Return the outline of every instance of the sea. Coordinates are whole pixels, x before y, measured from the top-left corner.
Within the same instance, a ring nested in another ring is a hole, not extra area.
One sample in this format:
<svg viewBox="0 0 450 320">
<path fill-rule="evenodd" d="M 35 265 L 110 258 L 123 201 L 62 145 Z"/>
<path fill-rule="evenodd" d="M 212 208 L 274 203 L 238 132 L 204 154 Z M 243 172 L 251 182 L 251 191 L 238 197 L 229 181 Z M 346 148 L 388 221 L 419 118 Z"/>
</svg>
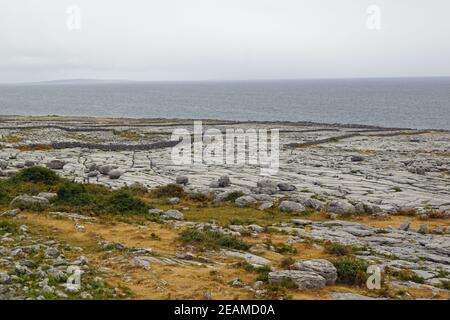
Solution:
<svg viewBox="0 0 450 320">
<path fill-rule="evenodd" d="M 200 119 L 286 121 L 308 121 L 322 123 L 357 124 L 401 128 L 432 129 L 450 129 L 450 77 L 438 77 L 434 78 L 397 78 L 349 79 L 281 80 L 241 81 L 196 81 L 168 82 L 106 81 L 59 81 L 23 84 L 0 84 L 0 115 L 55 115 L 138 118 L 173 118 Z"/>
</svg>

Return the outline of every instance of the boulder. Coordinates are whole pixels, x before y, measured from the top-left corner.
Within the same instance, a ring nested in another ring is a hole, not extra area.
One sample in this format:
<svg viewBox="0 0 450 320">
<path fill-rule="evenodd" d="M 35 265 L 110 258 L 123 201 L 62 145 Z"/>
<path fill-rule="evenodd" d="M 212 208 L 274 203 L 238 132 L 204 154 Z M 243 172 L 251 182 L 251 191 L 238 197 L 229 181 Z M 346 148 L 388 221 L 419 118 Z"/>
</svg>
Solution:
<svg viewBox="0 0 450 320">
<path fill-rule="evenodd" d="M 90 164 L 87 168 L 89 173 L 90 172 L 93 172 L 98 170 L 99 168 L 97 164 L 95 163 Z"/>
<path fill-rule="evenodd" d="M 56 248 L 50 247 L 45 250 L 45 254 L 47 257 L 51 257 L 55 258 L 59 256 L 60 254 L 60 253 Z"/>
<path fill-rule="evenodd" d="M 218 181 L 219 187 L 226 187 L 230 186 L 231 182 L 229 177 L 226 175 L 222 176 L 218 179 Z"/>
<path fill-rule="evenodd" d="M 356 212 L 355 208 L 352 204 L 345 200 L 333 200 L 328 203 L 328 211 L 339 214 L 352 214 Z"/>
<path fill-rule="evenodd" d="M 35 162 L 31 160 L 26 160 L 25 162 L 25 166 L 27 167 L 31 167 L 35 166 Z"/>
<path fill-rule="evenodd" d="M 8 162 L 4 160 L 0 160 L 0 169 L 4 170 L 7 169 L 8 165 Z"/>
<path fill-rule="evenodd" d="M 11 209 L 13 210 L 9 210 L 4 212 L 0 214 L 0 217 L 14 217 L 18 215 L 21 211 L 20 209 Z"/>
<path fill-rule="evenodd" d="M 235 200 L 235 204 L 239 207 L 246 207 L 250 205 L 255 204 L 257 201 L 253 197 L 249 196 L 241 196 Z"/>
<path fill-rule="evenodd" d="M 302 198 L 297 201 L 306 207 L 309 208 L 311 208 L 317 210 L 321 210 L 325 208 L 325 203 L 316 199 L 310 198 Z"/>
<path fill-rule="evenodd" d="M 246 252 L 226 250 L 223 250 L 223 253 L 228 256 L 241 258 L 245 260 L 248 263 L 254 266 L 254 267 L 267 266 L 271 264 L 271 261 L 263 257 L 262 257 Z"/>
<path fill-rule="evenodd" d="M 177 220 L 183 220 L 184 216 L 180 211 L 172 209 L 171 209 L 167 211 L 166 212 L 166 213 L 160 216 L 164 219 Z"/>
<path fill-rule="evenodd" d="M 15 164 L 15 167 L 19 169 L 21 169 L 25 167 L 25 163 L 21 162 L 19 162 Z"/>
<path fill-rule="evenodd" d="M 137 192 L 146 193 L 148 192 L 148 188 L 143 184 L 139 182 L 134 182 L 128 187 L 132 190 Z"/>
<path fill-rule="evenodd" d="M 180 200 L 178 197 L 175 197 L 168 199 L 168 202 L 173 205 L 177 204 L 181 201 Z"/>
<path fill-rule="evenodd" d="M 278 183 L 277 186 L 278 187 L 280 191 L 295 191 L 296 189 L 296 187 L 294 185 L 286 183 Z"/>
<path fill-rule="evenodd" d="M 312 221 L 311 220 L 297 219 L 292 219 L 290 220 L 294 225 L 299 226 L 311 225 L 312 223 Z"/>
<path fill-rule="evenodd" d="M 418 230 L 419 233 L 427 233 L 428 231 L 428 226 L 427 224 L 424 224 L 420 225 L 420 226 Z"/>
<path fill-rule="evenodd" d="M 113 167 L 110 165 L 103 165 L 98 168 L 98 170 L 99 172 L 104 175 L 108 175 L 111 170 L 113 170 Z"/>
<path fill-rule="evenodd" d="M 56 198 L 58 196 L 57 193 L 43 192 L 42 192 L 38 194 L 38 197 L 44 198 L 48 200 L 50 200 Z"/>
<path fill-rule="evenodd" d="M 115 180 L 120 178 L 122 174 L 122 172 L 118 170 L 110 170 L 108 174 L 109 178 Z"/>
<path fill-rule="evenodd" d="M 222 176 L 216 181 L 213 181 L 210 185 L 211 188 L 224 188 L 230 186 L 231 182 L 228 176 L 226 175 Z"/>
<path fill-rule="evenodd" d="M 264 202 L 260 205 L 258 209 L 261 210 L 265 210 L 269 209 L 273 207 L 273 202 L 269 201 L 271 202 Z"/>
<path fill-rule="evenodd" d="M 355 205 L 355 211 L 358 213 L 377 214 L 381 212 L 382 212 L 382 210 L 379 206 L 368 203 L 364 203 L 360 202 Z"/>
<path fill-rule="evenodd" d="M 276 182 L 273 181 L 268 179 L 263 179 L 258 181 L 257 182 L 257 187 L 260 188 L 277 188 L 277 186 Z"/>
<path fill-rule="evenodd" d="M 14 208 L 25 209 L 43 209 L 49 206 L 49 202 L 48 199 L 40 197 L 25 195 L 21 195 L 16 197 L 11 201 L 10 206 Z"/>
<path fill-rule="evenodd" d="M 360 162 L 364 161 L 364 157 L 357 155 L 355 155 L 351 157 L 351 161 L 354 162 Z"/>
<path fill-rule="evenodd" d="M 99 171 L 92 171 L 88 173 L 87 176 L 90 177 L 97 177 L 99 175 Z"/>
<path fill-rule="evenodd" d="M 273 181 L 268 179 L 262 179 L 257 182 L 257 187 L 253 189 L 254 192 L 260 194 L 276 194 L 278 191 L 278 187 L 276 183 L 276 182 Z"/>
<path fill-rule="evenodd" d="M 7 274 L 9 273 L 4 272 L 0 272 L 0 284 L 9 284 L 11 281 L 11 277 Z"/>
<path fill-rule="evenodd" d="M 255 198 L 257 201 L 266 202 L 270 202 L 272 201 L 272 197 L 270 195 L 264 194 L 251 194 L 251 197 Z"/>
<path fill-rule="evenodd" d="M 408 231 L 410 227 L 411 223 L 412 222 L 406 221 L 404 222 L 400 225 L 399 230 L 406 231 Z"/>
<path fill-rule="evenodd" d="M 248 229 L 255 232 L 259 233 L 264 231 L 264 228 L 256 224 L 250 224 L 252 225 L 248 225 L 247 228 Z"/>
<path fill-rule="evenodd" d="M 164 213 L 164 211 L 160 209 L 149 209 L 148 212 L 148 214 L 153 215 L 159 216 Z"/>
<path fill-rule="evenodd" d="M 320 275 L 314 272 L 294 270 L 283 270 L 285 271 L 270 272 L 268 275 L 268 279 L 269 283 L 274 284 L 280 284 L 286 281 L 291 281 L 295 283 L 300 289 L 323 289 L 326 285 L 326 279 Z"/>
<path fill-rule="evenodd" d="M 305 211 L 305 207 L 301 204 L 296 202 L 290 201 L 284 200 L 286 201 L 282 201 L 279 207 L 280 211 L 285 212 L 291 213 L 303 212 Z"/>
<path fill-rule="evenodd" d="M 55 170 L 59 170 L 63 169 L 63 168 L 66 164 L 66 162 L 62 160 L 54 159 L 47 163 L 47 167 L 50 169 Z"/>
<path fill-rule="evenodd" d="M 291 267 L 291 269 L 295 270 L 315 272 L 325 278 L 326 282 L 326 285 L 333 285 L 337 279 L 337 270 L 332 263 L 326 260 L 322 259 L 315 259 L 311 260 L 308 260 L 294 263 Z"/>
<path fill-rule="evenodd" d="M 188 184 L 189 180 L 187 176 L 177 176 L 176 179 L 176 184 L 186 185 L 185 186 Z"/>
</svg>

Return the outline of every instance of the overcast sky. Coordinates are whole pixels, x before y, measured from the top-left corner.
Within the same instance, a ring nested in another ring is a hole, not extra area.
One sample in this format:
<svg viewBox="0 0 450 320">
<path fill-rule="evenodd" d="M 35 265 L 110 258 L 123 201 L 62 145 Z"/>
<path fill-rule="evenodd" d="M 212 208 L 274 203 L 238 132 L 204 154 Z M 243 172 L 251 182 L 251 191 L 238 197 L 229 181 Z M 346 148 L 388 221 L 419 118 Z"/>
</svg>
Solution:
<svg viewBox="0 0 450 320">
<path fill-rule="evenodd" d="M 194 0 L 0 0 L 0 82 L 14 82 L 77 78 L 148 80 L 192 80 L 371 77 L 422 76 L 450 76 L 450 0 Z M 367 7 L 377 5 L 381 11 L 380 30 L 367 28 Z M 67 25 L 76 26 L 67 9 L 74 4 L 81 9 L 81 29 L 70 30 Z"/>
</svg>

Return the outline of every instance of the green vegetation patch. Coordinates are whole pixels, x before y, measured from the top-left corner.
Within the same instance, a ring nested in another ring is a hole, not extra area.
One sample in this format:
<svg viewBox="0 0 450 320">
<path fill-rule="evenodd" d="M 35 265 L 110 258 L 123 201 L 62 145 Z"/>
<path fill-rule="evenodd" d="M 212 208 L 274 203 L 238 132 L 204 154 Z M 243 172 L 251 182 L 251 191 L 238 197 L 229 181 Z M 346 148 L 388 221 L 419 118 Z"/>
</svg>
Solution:
<svg viewBox="0 0 450 320">
<path fill-rule="evenodd" d="M 161 198 L 178 197 L 180 198 L 185 196 L 185 193 L 183 187 L 177 184 L 169 184 L 164 186 L 158 187 L 152 190 L 152 195 L 157 198 Z"/>
<path fill-rule="evenodd" d="M 227 235 L 217 231 L 207 228 L 201 230 L 194 228 L 189 228 L 182 231 L 179 238 L 184 244 L 189 244 L 198 246 L 203 249 L 210 249 L 227 248 L 241 250 L 248 250 L 250 246 L 245 242 L 241 240 L 234 236 Z"/>
<path fill-rule="evenodd" d="M 366 271 L 369 265 L 366 261 L 352 257 L 343 256 L 336 259 L 332 262 L 336 268 L 338 276 L 337 283 L 341 284 L 354 285 L 362 287 L 366 283 L 368 276 Z"/>
<path fill-rule="evenodd" d="M 5 180 L 0 180 L 0 205 L 5 207 L 9 206 L 10 202 L 17 196 L 25 194 L 32 196 L 38 195 L 41 192 L 55 192 L 58 196 L 50 201 L 54 210 L 95 214 L 111 213 L 115 214 L 144 214 L 152 207 L 133 194 L 131 190 L 125 188 L 113 191 L 103 186 L 94 184 L 84 184 L 76 183 L 60 177 L 52 170 L 42 167 L 35 167 L 24 169 L 20 171 L 15 175 Z M 39 208 L 27 207 L 28 210 L 38 211 Z"/>
</svg>

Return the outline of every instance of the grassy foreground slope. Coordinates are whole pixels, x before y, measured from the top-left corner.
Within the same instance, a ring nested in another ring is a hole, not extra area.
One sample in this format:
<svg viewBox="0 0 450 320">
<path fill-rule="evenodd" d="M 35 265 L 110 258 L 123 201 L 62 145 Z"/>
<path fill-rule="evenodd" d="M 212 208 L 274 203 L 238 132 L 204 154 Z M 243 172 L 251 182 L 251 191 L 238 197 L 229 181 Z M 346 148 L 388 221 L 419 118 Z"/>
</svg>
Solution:
<svg viewBox="0 0 450 320">
<path fill-rule="evenodd" d="M 0 272 L 10 279 L 1 284 L 4 298 L 85 299 L 275 299 L 331 299 L 330 292 L 351 293 L 374 297 L 405 299 L 416 298 L 450 298 L 448 292 L 416 287 L 405 289 L 394 289 L 386 285 L 387 280 L 379 290 L 368 290 L 365 286 L 367 264 L 356 257 L 357 252 L 366 249 L 325 242 L 306 241 L 290 243 L 290 234 L 278 230 L 272 226 L 286 222 L 297 216 L 283 214 L 276 208 L 263 211 L 251 206 L 244 208 L 235 207 L 231 198 L 223 202 L 217 202 L 207 195 L 188 194 L 178 185 L 164 186 L 150 191 L 137 185 L 112 191 L 100 185 L 75 183 L 60 177 L 51 170 L 40 167 L 32 167 L 21 171 L 14 176 L 0 181 L 0 210 L 6 212 L 0 218 L 1 258 L 8 262 L 0 264 Z M 313 289 L 299 290 L 295 284 L 288 281 L 274 285 L 268 282 L 268 272 L 288 269 L 294 262 L 309 259 L 325 259 L 333 263 L 339 273 L 336 283 L 319 290 Z M 83 266 L 82 287 L 79 292 L 69 292 L 64 286 L 68 275 L 64 272 L 70 264 Z M 381 228 L 402 223 L 406 218 L 416 226 L 422 222 L 413 217 L 394 216 L 388 221 L 375 220 L 367 216 L 349 217 L 354 220 Z M 228 256 L 225 251 L 254 254 L 271 262 L 266 266 L 256 266 L 239 256 Z M 176 210 L 184 214 L 184 221 L 165 219 L 160 215 L 148 213 L 153 209 Z M 386 279 L 395 278 L 406 279 L 421 284 L 422 280 L 405 271 L 385 275 Z M 310 211 L 296 218 L 322 221 L 327 219 L 327 213 Z M 16 197 L 26 195 L 31 196 L 45 196 L 48 202 L 19 201 Z M 243 226 L 239 235 L 221 232 L 231 226 Z M 448 221 L 435 219 L 429 225 L 448 225 Z M 248 225 L 257 225 L 262 229 L 255 233 L 248 230 Z M 174 197 L 180 198 L 176 203 L 168 200 Z M 19 208 L 21 213 L 12 213 L 13 208 Z"/>
</svg>

